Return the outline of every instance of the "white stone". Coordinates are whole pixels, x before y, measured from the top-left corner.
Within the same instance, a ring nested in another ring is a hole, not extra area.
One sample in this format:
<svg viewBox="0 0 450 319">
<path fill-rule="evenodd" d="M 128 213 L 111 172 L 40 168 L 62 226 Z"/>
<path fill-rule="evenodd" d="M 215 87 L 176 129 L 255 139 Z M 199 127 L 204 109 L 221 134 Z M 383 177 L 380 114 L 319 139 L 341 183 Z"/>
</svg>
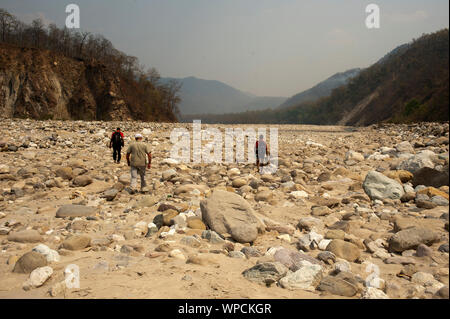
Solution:
<svg viewBox="0 0 450 319">
<path fill-rule="evenodd" d="M 435 153 L 427 150 L 424 150 L 415 155 L 408 159 L 407 159 L 400 163 L 397 169 L 406 170 L 414 174 L 415 172 L 424 167 L 434 168 L 434 164 L 432 160 L 432 157 L 436 155 Z"/>
<path fill-rule="evenodd" d="M 322 266 L 315 264 L 311 264 L 307 265 L 305 264 L 296 271 L 288 274 L 284 277 L 280 279 L 279 283 L 283 288 L 293 290 L 300 289 L 310 291 L 314 291 L 316 286 L 317 286 L 322 278 Z"/>
<path fill-rule="evenodd" d="M 319 242 L 318 247 L 321 250 L 326 250 L 326 248 L 332 240 L 330 239 L 323 239 Z"/>
<path fill-rule="evenodd" d="M 349 272 L 351 271 L 351 267 L 349 262 L 345 260 L 342 259 L 340 260 L 334 264 L 334 270 L 338 272 Z"/>
<path fill-rule="evenodd" d="M 134 231 L 136 236 L 141 237 L 145 236 L 147 234 L 148 230 L 148 223 L 144 221 L 140 221 L 134 225 Z"/>
<path fill-rule="evenodd" d="M 171 235 L 174 235 L 176 231 L 175 227 L 171 229 L 167 232 L 162 232 L 160 235 L 161 238 L 164 238 Z"/>
<path fill-rule="evenodd" d="M 291 238 L 290 238 L 289 234 L 283 234 L 278 236 L 277 237 L 277 238 L 283 240 L 287 242 L 291 242 Z"/>
<path fill-rule="evenodd" d="M 60 261 L 60 257 L 58 252 L 55 250 L 50 249 L 49 247 L 43 244 L 40 244 L 35 247 L 32 250 L 41 254 L 45 256 L 48 262 L 56 262 Z"/>
<path fill-rule="evenodd" d="M 112 236 L 112 240 L 117 242 L 120 241 L 125 241 L 125 237 L 122 235 L 113 234 Z"/>
<path fill-rule="evenodd" d="M 145 135 L 149 135 L 153 132 L 149 129 L 145 128 L 142 130 L 142 134 Z"/>
<path fill-rule="evenodd" d="M 153 222 L 151 222 L 147 224 L 147 228 L 150 229 L 151 229 L 156 227 L 157 229 L 156 223 L 155 225 Z"/>
<path fill-rule="evenodd" d="M 403 186 L 405 193 L 413 193 L 415 192 L 414 189 L 411 184 L 407 183 L 408 184 L 404 184 Z"/>
<path fill-rule="evenodd" d="M 368 160 L 383 160 L 390 157 L 388 154 L 380 154 L 377 152 L 376 152 L 372 154 L 368 157 Z"/>
<path fill-rule="evenodd" d="M 280 246 L 276 246 L 278 247 L 273 247 L 269 248 L 265 254 L 267 256 L 274 256 L 275 253 L 279 250 L 284 249 L 284 247 Z"/>
<path fill-rule="evenodd" d="M 364 161 L 364 156 L 361 154 L 357 152 L 353 151 L 348 151 L 345 156 L 345 160 L 351 160 L 360 161 Z"/>
<path fill-rule="evenodd" d="M 377 277 L 375 277 L 365 282 L 366 287 L 371 287 L 379 289 L 381 289 L 385 286 L 385 282 L 384 279 Z"/>
<path fill-rule="evenodd" d="M 309 194 L 304 191 L 294 191 L 290 193 L 291 196 L 297 199 L 300 198 L 307 198 Z"/>
<path fill-rule="evenodd" d="M 416 272 L 411 278 L 411 282 L 416 283 L 423 285 L 425 285 L 428 283 L 433 283 L 436 281 L 433 275 L 429 273 L 423 272 Z"/>
<path fill-rule="evenodd" d="M 160 163 L 165 164 L 172 165 L 176 165 L 180 163 L 178 160 L 170 158 L 167 158 L 161 161 L 163 162 Z"/>
<path fill-rule="evenodd" d="M 314 142 L 310 140 L 309 139 L 306 143 L 307 146 L 314 146 L 324 148 L 325 146 L 321 144 Z"/>
<path fill-rule="evenodd" d="M 170 251 L 169 256 L 175 258 L 182 260 L 185 260 L 186 258 L 182 252 L 178 249 L 173 249 L 175 250 Z"/>
<path fill-rule="evenodd" d="M 29 277 L 27 281 L 25 282 L 23 287 L 27 290 L 27 288 L 33 288 L 42 286 L 51 276 L 53 274 L 53 270 L 50 266 L 46 266 L 44 267 L 40 267 L 35 269 L 31 272 Z"/>
<path fill-rule="evenodd" d="M 362 295 L 361 299 L 390 299 L 384 292 L 376 288 L 370 287 L 366 287 Z"/>
</svg>

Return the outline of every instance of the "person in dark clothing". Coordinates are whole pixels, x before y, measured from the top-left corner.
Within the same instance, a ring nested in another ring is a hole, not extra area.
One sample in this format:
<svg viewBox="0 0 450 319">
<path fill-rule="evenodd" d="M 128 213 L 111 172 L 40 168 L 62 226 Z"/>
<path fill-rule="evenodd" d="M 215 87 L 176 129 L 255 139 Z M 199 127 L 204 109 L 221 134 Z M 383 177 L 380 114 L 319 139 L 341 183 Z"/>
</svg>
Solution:
<svg viewBox="0 0 450 319">
<path fill-rule="evenodd" d="M 260 166 L 264 166 L 268 165 L 268 161 L 266 164 L 265 162 L 267 158 L 266 156 L 271 154 L 270 153 L 269 148 L 267 143 L 264 140 L 264 136 L 260 134 L 258 142 L 256 140 L 255 148 L 256 162 L 257 170 L 259 170 Z"/>
<path fill-rule="evenodd" d="M 113 147 L 113 159 L 115 163 L 120 163 L 121 157 L 121 149 L 124 145 L 124 136 L 120 129 L 121 128 L 117 128 L 115 132 L 112 134 L 109 146 L 109 148 Z"/>
</svg>

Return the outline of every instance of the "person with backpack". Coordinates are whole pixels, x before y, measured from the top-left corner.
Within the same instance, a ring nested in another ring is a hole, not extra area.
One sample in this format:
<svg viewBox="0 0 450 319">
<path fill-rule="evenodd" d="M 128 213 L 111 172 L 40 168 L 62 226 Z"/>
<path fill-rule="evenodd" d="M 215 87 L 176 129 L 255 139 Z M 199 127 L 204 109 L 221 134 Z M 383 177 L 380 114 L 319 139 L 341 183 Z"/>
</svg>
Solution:
<svg viewBox="0 0 450 319">
<path fill-rule="evenodd" d="M 113 159 L 115 163 L 120 163 L 121 157 L 121 149 L 124 145 L 124 136 L 120 128 L 117 128 L 116 131 L 112 134 L 109 146 L 109 148 L 113 147 Z"/>
<path fill-rule="evenodd" d="M 126 156 L 128 166 L 130 166 L 131 178 L 130 187 L 131 185 L 131 193 L 135 193 L 136 186 L 137 182 L 137 175 L 140 174 L 141 192 L 145 192 L 146 184 L 145 178 L 146 168 L 151 169 L 151 164 L 152 158 L 151 149 L 149 145 L 142 142 L 143 138 L 142 134 L 136 134 L 135 137 L 136 142 L 130 144 L 127 149 Z"/>
<path fill-rule="evenodd" d="M 256 163 L 258 171 L 259 171 L 260 166 L 264 166 L 268 164 L 269 163 L 264 163 L 266 159 L 266 155 L 270 155 L 268 145 L 264 140 L 264 136 L 260 134 L 258 142 L 257 140 L 255 146 Z"/>
</svg>

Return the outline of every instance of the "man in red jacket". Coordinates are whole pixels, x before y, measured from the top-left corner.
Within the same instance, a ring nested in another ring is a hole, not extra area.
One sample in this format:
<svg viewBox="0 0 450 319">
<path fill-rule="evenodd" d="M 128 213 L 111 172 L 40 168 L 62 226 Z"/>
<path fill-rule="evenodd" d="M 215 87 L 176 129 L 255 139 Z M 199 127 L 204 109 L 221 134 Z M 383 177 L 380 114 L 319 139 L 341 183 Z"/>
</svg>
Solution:
<svg viewBox="0 0 450 319">
<path fill-rule="evenodd" d="M 124 145 L 124 136 L 120 128 L 117 128 L 115 132 L 112 134 L 109 146 L 109 148 L 113 147 L 113 159 L 115 163 L 120 163 L 121 157 L 121 149 Z"/>
</svg>

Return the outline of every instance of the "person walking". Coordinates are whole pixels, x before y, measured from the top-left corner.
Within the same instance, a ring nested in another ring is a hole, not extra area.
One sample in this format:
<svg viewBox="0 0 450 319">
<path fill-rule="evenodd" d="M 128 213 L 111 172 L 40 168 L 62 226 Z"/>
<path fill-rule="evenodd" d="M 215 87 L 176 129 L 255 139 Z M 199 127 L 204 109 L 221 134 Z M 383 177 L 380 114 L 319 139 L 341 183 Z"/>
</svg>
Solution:
<svg viewBox="0 0 450 319">
<path fill-rule="evenodd" d="M 140 174 L 141 189 L 141 193 L 146 186 L 145 176 L 146 168 L 151 169 L 151 164 L 152 158 L 150 146 L 142 142 L 143 138 L 142 134 L 136 134 L 135 139 L 136 141 L 129 145 L 126 154 L 127 163 L 131 168 L 131 181 L 130 185 L 133 193 L 135 192 L 137 181 L 137 175 Z"/>
<path fill-rule="evenodd" d="M 113 159 L 115 163 L 120 163 L 121 157 L 121 149 L 124 145 L 124 136 L 120 128 L 117 128 L 113 133 L 110 141 L 109 148 L 113 147 Z"/>
<path fill-rule="evenodd" d="M 259 172 L 260 166 L 264 166 L 268 164 L 268 163 L 269 162 L 265 163 L 266 157 L 266 155 L 270 155 L 268 145 L 264 140 L 264 136 L 260 134 L 258 142 L 257 140 L 255 146 L 256 163 L 257 169 Z"/>
</svg>

